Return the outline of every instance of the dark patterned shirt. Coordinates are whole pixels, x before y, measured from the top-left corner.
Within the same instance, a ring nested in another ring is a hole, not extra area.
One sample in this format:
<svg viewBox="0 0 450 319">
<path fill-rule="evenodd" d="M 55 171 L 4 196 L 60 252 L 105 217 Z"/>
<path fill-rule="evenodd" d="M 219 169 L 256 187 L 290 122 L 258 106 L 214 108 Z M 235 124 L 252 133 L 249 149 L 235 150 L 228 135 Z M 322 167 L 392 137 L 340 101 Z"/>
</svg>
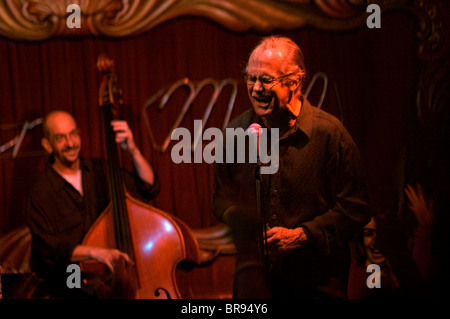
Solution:
<svg viewBox="0 0 450 319">
<path fill-rule="evenodd" d="M 49 162 L 43 172 L 33 184 L 28 194 L 26 210 L 27 214 L 27 222 L 32 234 L 32 242 L 31 269 L 41 277 L 50 281 L 58 282 L 58 286 L 65 285 L 65 278 L 69 275 L 65 272 L 74 248 L 81 243 L 84 237 L 97 218 L 106 208 L 109 203 L 109 193 L 107 180 L 104 171 L 105 164 L 99 159 L 81 159 L 80 166 L 82 173 L 83 196 L 74 187 L 54 170 Z M 137 175 L 123 171 L 123 182 L 128 190 L 134 197 L 147 202 L 155 197 L 159 191 L 159 182 L 155 174 L 155 182 L 150 185 L 139 179 Z"/>
<path fill-rule="evenodd" d="M 321 285 L 326 293 L 337 296 L 344 296 L 349 263 L 347 241 L 357 231 L 370 221 L 370 217 L 364 172 L 357 147 L 350 135 L 340 122 L 333 116 L 311 105 L 306 101 L 302 106 L 300 114 L 293 128 L 279 139 L 279 168 L 275 174 L 261 174 L 262 209 L 266 218 L 265 222 L 271 227 L 278 226 L 289 228 L 303 227 L 307 236 L 307 245 L 290 254 L 277 258 L 273 265 L 277 283 L 283 281 L 299 294 L 298 285 L 315 289 Z M 223 164 L 215 163 L 215 182 L 214 211 L 217 217 L 222 220 L 224 212 L 234 205 L 248 211 L 255 211 L 256 197 L 255 164 L 243 163 Z M 229 123 L 228 127 L 247 129 L 251 123 L 258 123 L 264 128 L 264 123 L 252 110 L 248 110 Z M 336 289 L 333 278 L 338 277 L 342 281 Z"/>
</svg>

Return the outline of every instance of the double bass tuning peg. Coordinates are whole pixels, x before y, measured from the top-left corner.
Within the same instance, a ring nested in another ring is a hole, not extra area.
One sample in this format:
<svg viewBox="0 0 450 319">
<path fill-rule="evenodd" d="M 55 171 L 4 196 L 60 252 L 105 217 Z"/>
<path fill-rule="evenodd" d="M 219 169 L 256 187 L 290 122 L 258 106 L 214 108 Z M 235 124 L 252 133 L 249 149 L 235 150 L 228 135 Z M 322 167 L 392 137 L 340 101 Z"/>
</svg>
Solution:
<svg viewBox="0 0 450 319">
<path fill-rule="evenodd" d="M 106 55 L 103 54 L 99 56 L 97 60 L 97 69 L 100 73 L 104 74 L 111 73 L 115 67 L 114 60 L 111 59 L 106 56 Z"/>
</svg>

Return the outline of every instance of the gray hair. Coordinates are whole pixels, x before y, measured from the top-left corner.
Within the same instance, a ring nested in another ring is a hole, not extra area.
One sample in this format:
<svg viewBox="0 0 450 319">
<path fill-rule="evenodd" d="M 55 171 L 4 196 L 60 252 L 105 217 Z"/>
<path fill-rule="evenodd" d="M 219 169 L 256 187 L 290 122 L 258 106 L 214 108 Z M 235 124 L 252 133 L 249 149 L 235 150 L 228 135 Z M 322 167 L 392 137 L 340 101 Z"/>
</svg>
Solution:
<svg viewBox="0 0 450 319">
<path fill-rule="evenodd" d="M 252 51 L 250 55 L 254 53 L 257 50 L 262 50 L 266 49 L 282 47 L 286 48 L 287 56 L 285 61 L 282 65 L 279 71 L 283 74 L 288 74 L 292 73 L 293 75 L 298 77 L 300 85 L 298 90 L 302 90 L 304 84 L 306 79 L 306 70 L 305 66 L 303 53 L 297 44 L 293 40 L 289 38 L 284 36 L 272 35 L 273 36 L 264 37 L 259 43 Z"/>
</svg>

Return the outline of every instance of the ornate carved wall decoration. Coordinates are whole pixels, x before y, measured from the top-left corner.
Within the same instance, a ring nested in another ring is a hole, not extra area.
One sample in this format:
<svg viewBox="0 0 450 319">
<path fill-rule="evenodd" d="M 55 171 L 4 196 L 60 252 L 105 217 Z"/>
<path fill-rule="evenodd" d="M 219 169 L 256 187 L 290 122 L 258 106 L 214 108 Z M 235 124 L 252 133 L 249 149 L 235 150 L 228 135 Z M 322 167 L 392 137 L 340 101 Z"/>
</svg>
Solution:
<svg viewBox="0 0 450 319">
<path fill-rule="evenodd" d="M 0 4 L 0 35 L 16 40 L 28 40 L 35 41 L 62 36 L 90 36 L 123 37 L 141 34 L 162 23 L 181 16 L 200 16 L 216 21 L 231 30 L 239 32 L 251 29 L 263 32 L 269 32 L 276 29 L 293 30 L 307 25 L 321 30 L 336 31 L 351 30 L 364 25 L 368 16 L 366 9 L 370 3 L 378 4 L 383 12 L 399 9 L 413 14 L 418 22 L 419 53 L 424 58 L 434 55 L 444 42 L 445 21 L 443 17 L 445 6 L 438 0 L 271 0 L 74 0 L 70 1 L 36 0 L 2 0 Z M 70 3 L 78 4 L 81 10 L 81 28 L 68 28 L 66 22 L 71 12 L 66 12 Z"/>
<path fill-rule="evenodd" d="M 329 30 L 341 30 L 354 28 L 364 23 L 366 15 L 365 11 L 366 5 L 365 0 L 205 0 L 85 0 L 63 1 L 41 0 L 5 0 L 0 3 L 0 34 L 16 40 L 43 40 L 51 37 L 88 35 L 118 37 L 141 34 L 161 23 L 180 16 L 200 16 L 215 20 L 231 30 L 238 31 L 253 29 L 264 32 L 276 29 L 296 29 L 308 24 L 317 28 Z M 78 4 L 81 9 L 81 29 L 68 29 L 66 23 L 67 18 L 72 12 L 66 13 L 67 7 L 70 3 Z"/>
<path fill-rule="evenodd" d="M 440 1 L 418 1 L 418 8 L 417 15 L 419 19 L 419 27 L 418 36 L 420 40 L 418 49 L 419 57 L 424 61 L 423 70 L 418 88 L 419 89 L 418 102 L 418 116 L 424 124 L 432 114 L 438 115 L 444 109 L 444 104 L 450 102 L 448 88 L 449 72 L 450 60 L 449 55 L 450 51 L 449 26 L 450 13 L 445 5 Z"/>
<path fill-rule="evenodd" d="M 420 19 L 420 27 L 419 37 L 421 41 L 419 45 L 419 56 L 423 62 L 420 68 L 420 76 L 417 88 L 417 122 L 414 128 L 414 134 L 410 143 L 410 154 L 408 161 L 411 168 L 410 176 L 425 180 L 432 195 L 438 199 L 437 212 L 445 212 L 449 203 L 448 196 L 450 189 L 448 183 L 450 176 L 450 169 L 448 164 L 450 160 L 450 128 L 449 124 L 450 120 L 450 52 L 449 26 L 450 12 L 448 2 L 445 6 L 443 1 L 419 1 L 419 8 L 423 9 Z M 439 224 L 447 224 L 449 220 L 443 219 L 444 214 L 438 214 Z"/>
</svg>

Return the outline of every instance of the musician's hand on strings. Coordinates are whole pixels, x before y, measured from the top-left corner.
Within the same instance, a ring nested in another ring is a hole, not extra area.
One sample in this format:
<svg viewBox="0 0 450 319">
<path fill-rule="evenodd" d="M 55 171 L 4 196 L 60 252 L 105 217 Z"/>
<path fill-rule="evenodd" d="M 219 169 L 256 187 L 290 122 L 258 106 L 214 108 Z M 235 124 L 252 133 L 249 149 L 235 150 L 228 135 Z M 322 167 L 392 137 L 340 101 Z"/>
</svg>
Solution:
<svg viewBox="0 0 450 319">
<path fill-rule="evenodd" d="M 117 262 L 124 261 L 131 264 L 133 263 L 127 254 L 116 249 L 111 249 L 95 248 L 91 253 L 92 258 L 106 265 L 110 270 L 114 272 L 114 264 Z"/>
<path fill-rule="evenodd" d="M 150 164 L 147 160 L 143 155 L 135 143 L 132 132 L 127 122 L 125 121 L 114 120 L 110 123 L 116 135 L 115 138 L 117 143 L 120 143 L 121 148 L 130 153 L 132 157 L 136 170 L 140 178 L 148 184 L 152 185 L 154 181 L 154 173 L 152 168 Z"/>
<path fill-rule="evenodd" d="M 120 144 L 121 148 L 127 151 L 131 154 L 133 154 L 137 149 L 136 145 L 134 141 L 133 134 L 127 122 L 125 121 L 123 121 L 115 120 L 110 123 L 116 135 L 115 136 L 116 142 Z"/>
<path fill-rule="evenodd" d="M 79 245 L 73 250 L 71 261 L 79 261 L 93 259 L 103 264 L 109 268 L 114 273 L 114 264 L 120 261 L 124 261 L 130 264 L 134 264 L 127 254 L 116 249 L 111 249 L 103 248 L 88 246 Z"/>
<path fill-rule="evenodd" d="M 304 246 L 306 243 L 307 238 L 306 235 L 301 227 L 293 229 L 290 229 L 282 227 L 272 227 L 267 232 L 267 243 L 271 254 L 283 254 L 292 252 L 298 248 Z"/>
</svg>

